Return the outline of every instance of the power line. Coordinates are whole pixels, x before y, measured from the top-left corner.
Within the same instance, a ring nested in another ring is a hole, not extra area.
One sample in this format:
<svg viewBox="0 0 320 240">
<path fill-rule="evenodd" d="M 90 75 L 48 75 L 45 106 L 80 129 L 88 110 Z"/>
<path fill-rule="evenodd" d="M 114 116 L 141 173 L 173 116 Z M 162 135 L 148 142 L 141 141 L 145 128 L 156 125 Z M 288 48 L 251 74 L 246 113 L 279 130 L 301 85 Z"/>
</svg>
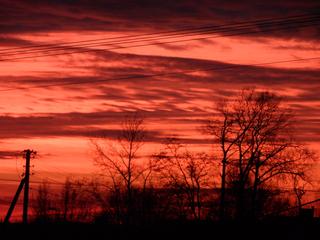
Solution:
<svg viewBox="0 0 320 240">
<path fill-rule="evenodd" d="M 54 185 L 63 185 L 63 186 L 67 183 L 57 181 L 49 178 L 45 178 L 44 181 L 30 181 L 30 183 L 43 184 L 41 183 L 47 182 Z M 70 185 L 74 185 L 79 186 L 77 185 L 86 186 L 102 186 L 106 187 L 106 185 L 101 183 L 99 183 L 89 184 L 85 183 L 69 182 Z M 286 192 L 294 191 L 293 187 L 292 189 L 291 189 L 287 187 L 279 187 L 270 189 L 275 191 L 280 190 Z M 11 179 L 4 179 L 0 178 L 0 181 L 19 182 L 20 182 L 19 180 Z M 306 192 L 309 192 L 320 193 L 320 190 L 312 189 L 305 189 Z M 35 190 L 34 188 L 33 190 Z"/>
<path fill-rule="evenodd" d="M 62 170 L 56 167 L 50 166 L 51 169 L 41 166 L 40 169 L 38 166 L 36 173 L 37 174 L 39 174 L 39 170 L 40 172 L 43 171 L 49 173 L 51 175 L 57 175 L 65 177 L 65 178 L 70 177 L 73 175 L 70 173 L 65 172 Z M 57 170 L 56 171 L 52 171 L 52 168 L 53 169 Z M 40 175 L 42 174 L 41 172 Z"/>
<path fill-rule="evenodd" d="M 65 186 L 66 184 L 67 183 L 56 181 L 56 180 L 45 178 L 47 179 L 43 179 L 43 181 L 36 181 L 34 180 L 29 182 L 32 184 L 44 184 L 42 183 L 47 182 L 53 185 L 58 185 Z M 101 183 L 94 183 L 92 184 L 72 182 L 70 180 L 69 184 L 71 185 L 80 186 L 101 186 L 106 187 L 106 185 Z M 20 182 L 19 180 L 13 179 L 6 179 L 0 178 L 0 181 L 9 182 Z"/>
<path fill-rule="evenodd" d="M 49 192 L 48 190 L 47 194 L 57 197 L 61 197 L 61 195 L 57 193 Z M 38 189 L 32 188 L 29 189 L 33 191 L 35 192 L 38 192 Z"/>
<path fill-rule="evenodd" d="M 65 185 L 65 183 L 53 180 L 53 179 L 46 177 L 47 178 L 42 180 L 44 181 L 35 181 L 37 180 L 30 181 L 31 185 L 32 183 L 37 184 L 43 184 L 44 182 L 48 182 L 54 184 L 61 185 Z M 20 182 L 20 180 L 12 179 L 8 179 L 0 178 L 0 181 L 9 182 Z"/>
<path fill-rule="evenodd" d="M 15 182 L 20 182 L 21 180 L 12 179 L 8 179 L 0 178 L 0 181 Z"/>
<path fill-rule="evenodd" d="M 0 178 L 0 181 L 9 182 L 20 182 L 20 180 L 14 179 L 10 179 Z M 42 184 L 44 182 L 42 181 L 36 181 L 32 180 L 34 181 L 30 181 L 30 183 Z M 61 184 L 63 184 L 62 182 Z"/>
<path fill-rule="evenodd" d="M 186 74 L 198 72 L 204 72 L 217 71 L 234 69 L 246 67 L 254 67 L 265 66 L 269 65 L 287 63 L 305 61 L 315 60 L 319 60 L 320 58 L 320 57 L 313 57 L 311 58 L 306 58 L 294 59 L 278 61 L 268 62 L 253 64 L 249 65 L 245 64 L 234 65 L 222 67 L 211 67 L 205 68 L 186 71 L 174 72 L 161 73 L 157 74 L 143 75 L 135 75 L 116 78 L 104 79 L 90 80 L 86 80 L 78 82 L 56 83 L 36 86 L 28 87 L 18 87 L 14 88 L 0 89 L 0 92 L 3 92 L 17 90 L 24 90 L 42 88 L 62 86 L 75 85 L 87 84 L 104 82 L 120 80 L 140 79 L 156 77 L 160 77 L 174 75 Z"/>
<path fill-rule="evenodd" d="M 319 16 L 308 16 L 306 19 L 305 15 L 303 18 L 293 19 L 295 18 L 281 18 L 285 20 L 276 22 L 272 21 L 259 21 L 251 22 L 248 26 L 248 23 L 244 24 L 242 23 L 227 25 L 214 26 L 210 26 L 194 28 L 191 30 L 186 31 L 186 30 L 180 31 L 182 30 L 171 31 L 171 33 L 153 37 L 154 34 L 137 35 L 134 37 L 125 37 L 105 38 L 105 40 L 101 42 L 101 40 L 92 40 L 88 43 L 84 44 L 76 44 L 72 42 L 60 44 L 37 45 L 25 48 L 19 51 L 12 49 L 6 49 L 0 50 L 0 53 L 5 53 L 7 57 L 9 55 L 14 55 L 18 53 L 28 53 L 40 52 L 46 50 L 57 50 L 62 49 L 64 50 L 70 48 L 79 47 L 102 46 L 110 44 L 111 45 L 123 43 L 141 42 L 141 41 L 165 39 L 169 38 L 184 37 L 189 35 L 200 34 L 205 34 L 220 33 L 238 30 L 246 30 L 249 28 L 258 26 L 260 27 L 269 27 L 273 25 L 299 24 L 312 22 L 319 20 Z M 113 41 L 117 38 L 121 40 Z M 114 40 L 112 41 L 105 41 L 107 40 Z M 150 37 L 144 37 L 150 35 Z"/>
<path fill-rule="evenodd" d="M 43 181 L 46 181 L 54 183 L 63 184 L 64 184 L 64 183 L 57 181 L 54 179 L 48 176 L 43 176 L 45 175 L 40 174 L 42 177 Z"/>
<path fill-rule="evenodd" d="M 88 48 L 83 49 L 73 50 L 76 47 L 68 48 L 61 48 L 56 51 L 64 51 L 57 53 L 46 53 L 56 49 L 51 49 L 44 51 L 39 52 L 44 53 L 43 55 L 18 57 L 10 58 L 0 59 L 0 61 L 9 61 L 27 59 L 31 59 L 37 57 L 43 57 L 58 56 L 68 54 L 80 53 L 95 52 L 99 52 L 109 50 L 125 49 L 130 48 L 144 47 L 146 46 L 161 45 L 186 42 L 200 40 L 204 40 L 216 38 L 245 35 L 248 34 L 264 33 L 277 30 L 281 30 L 285 29 L 287 30 L 291 28 L 297 28 L 296 24 L 295 26 L 286 26 L 274 28 L 267 29 L 262 31 L 252 30 L 247 31 L 243 32 L 239 32 L 226 34 L 222 34 L 218 36 L 213 36 L 199 37 L 188 39 L 183 39 L 161 42 L 153 42 L 127 46 L 119 46 L 101 49 L 93 48 L 88 49 Z M 94 46 L 96 47 L 101 47 L 110 45 L 112 46 L 117 44 L 113 43 L 111 44 L 102 44 Z M 298 26 L 299 27 L 311 26 L 310 24 L 306 24 Z M 131 43 L 140 42 L 142 41 L 133 41 L 129 42 L 126 42 L 126 44 Z M 202 34 L 209 35 L 207 34 L 211 34 L 207 32 Z M 82 46 L 77 46 L 77 48 L 82 48 Z M 73 51 L 66 52 L 68 49 Z M 24 55 L 30 53 L 25 53 Z M 195 34 L 198 35 L 200 34 Z M 181 36 L 184 37 L 186 36 Z"/>
<path fill-rule="evenodd" d="M 314 203 L 320 202 L 320 198 L 319 198 L 308 202 L 306 202 L 298 206 L 289 207 L 284 209 L 283 209 L 273 212 L 265 214 L 265 216 L 269 216 L 273 215 L 277 214 L 275 215 L 285 212 L 295 209 L 296 209 L 300 207 L 306 206 Z"/>
<path fill-rule="evenodd" d="M 309 17 L 317 17 L 320 15 L 318 14 L 304 14 L 300 15 L 296 15 L 284 17 L 272 18 L 267 18 L 251 21 L 246 21 L 235 23 L 230 23 L 222 25 L 203 25 L 199 27 L 189 26 L 182 28 L 177 29 L 175 30 L 155 32 L 144 34 L 127 35 L 123 36 L 112 37 L 93 39 L 88 40 L 74 41 L 61 44 L 58 45 L 64 45 L 69 46 L 70 44 L 85 43 L 95 42 L 99 41 L 112 40 L 124 39 L 141 37 L 146 36 L 150 36 L 164 34 L 168 34 L 195 30 L 211 28 L 217 28 L 219 29 L 223 27 L 238 27 L 239 25 L 248 24 L 260 24 L 265 22 L 266 21 L 274 21 L 289 20 L 293 20 L 297 18 L 299 19 Z M 53 47 L 57 45 L 55 44 L 39 44 L 37 45 L 25 46 L 6 48 L 8 49 L 1 49 L 0 52 L 3 52 L 15 50 L 35 48 L 44 47 Z"/>
<path fill-rule="evenodd" d="M 208 31 L 209 30 L 202 30 L 202 32 L 189 32 L 190 36 L 197 35 L 206 35 L 214 33 L 219 33 L 222 35 L 218 36 L 212 36 L 200 37 L 189 39 L 183 39 L 161 42 L 154 42 L 128 46 L 118 46 L 109 48 L 99 49 L 82 49 L 74 51 L 68 52 L 64 52 L 67 50 L 73 50 L 76 48 L 87 47 L 87 45 L 83 45 L 65 46 L 65 45 L 49 47 L 45 49 L 40 50 L 36 50 L 36 53 L 44 53 L 43 55 L 37 56 L 27 56 L 11 58 L 0 59 L 0 61 L 10 61 L 15 60 L 28 59 L 36 57 L 57 56 L 67 54 L 80 53 L 111 50 L 129 48 L 146 46 L 157 45 L 161 45 L 165 44 L 183 42 L 215 38 L 229 36 L 234 36 L 246 34 L 261 33 L 278 30 L 309 26 L 319 21 L 319 16 L 318 16 L 307 19 L 299 19 L 295 21 L 278 22 L 269 22 L 261 23 L 257 26 L 269 28 L 262 30 L 252 30 L 252 27 L 256 27 L 256 24 L 247 26 L 241 28 L 235 29 L 220 29 Z M 130 43 L 143 42 L 152 40 L 152 41 L 164 39 L 168 39 L 170 37 L 154 38 L 133 40 L 125 40 L 121 42 L 108 42 L 103 44 L 99 43 L 91 46 L 99 47 L 124 43 L 126 44 Z M 45 54 L 45 53 L 54 50 L 57 51 L 65 51 L 60 53 Z M 28 51 L 30 52 L 26 52 L 22 53 L 22 55 L 35 53 Z M 11 52 L 11 56 L 15 56 L 19 53 Z M 179 37 L 186 37 L 185 34 L 181 36 L 181 33 Z M 177 35 L 170 38 L 177 38 Z M 10 57 L 10 52 L 6 54 Z M 221 33 L 227 32 L 226 34 L 222 34 Z M 248 31 L 240 32 L 244 30 Z M 279 25 L 277 28 L 276 24 Z"/>
</svg>

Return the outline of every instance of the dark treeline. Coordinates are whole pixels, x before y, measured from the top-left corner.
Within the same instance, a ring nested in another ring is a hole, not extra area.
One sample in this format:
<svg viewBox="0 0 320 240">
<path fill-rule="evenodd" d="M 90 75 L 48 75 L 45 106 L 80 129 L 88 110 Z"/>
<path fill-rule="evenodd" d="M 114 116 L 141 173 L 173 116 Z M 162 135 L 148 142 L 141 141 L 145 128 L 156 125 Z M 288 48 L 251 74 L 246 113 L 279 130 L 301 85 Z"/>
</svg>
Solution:
<svg viewBox="0 0 320 240">
<path fill-rule="evenodd" d="M 54 191 L 51 183 L 45 182 L 39 186 L 32 202 L 35 222 L 89 222 L 115 224 L 142 225 L 160 222 L 183 222 L 192 220 L 201 221 L 257 220 L 283 214 L 288 215 L 298 215 L 301 210 L 306 187 L 311 181 L 309 172 L 315 160 L 315 155 L 296 139 L 298 131 L 295 127 L 293 114 L 278 96 L 268 92 L 260 92 L 251 89 L 241 91 L 237 96 L 217 102 L 215 111 L 210 119 L 202 124 L 201 132 L 204 138 L 210 138 L 212 148 L 209 152 L 199 152 L 185 145 L 182 140 L 172 138 L 167 140 L 158 151 L 147 156 L 143 149 L 150 139 L 145 128 L 145 119 L 136 114 L 126 118 L 121 125 L 121 132 L 116 141 L 109 141 L 106 135 L 90 141 L 95 154 L 94 161 L 101 171 L 95 179 L 67 179 L 59 191 Z M 290 189 L 294 197 L 283 194 L 283 188 Z M 297 206 L 291 211 L 283 211 L 284 209 Z"/>
</svg>

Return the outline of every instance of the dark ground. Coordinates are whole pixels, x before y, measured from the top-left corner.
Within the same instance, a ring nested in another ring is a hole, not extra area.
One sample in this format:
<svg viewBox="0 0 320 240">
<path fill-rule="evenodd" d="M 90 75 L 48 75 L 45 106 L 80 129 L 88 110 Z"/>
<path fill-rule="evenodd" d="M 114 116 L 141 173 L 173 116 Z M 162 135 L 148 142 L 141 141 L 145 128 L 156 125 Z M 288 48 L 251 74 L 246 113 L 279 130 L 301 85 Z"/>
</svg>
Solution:
<svg viewBox="0 0 320 240">
<path fill-rule="evenodd" d="M 248 239 L 265 240 L 288 239 L 292 240 L 299 239 L 320 239 L 320 220 L 316 219 L 311 221 L 280 219 L 262 222 L 234 222 L 222 223 L 202 222 L 172 223 L 158 224 L 140 227 L 134 226 L 130 226 L 94 224 L 38 224 L 31 224 L 27 225 L 19 224 L 0 225 L 0 239 L 45 239 L 53 239 L 57 240 L 64 239 L 118 239 L 161 239 L 165 240 L 172 239 L 225 239 Z"/>
</svg>

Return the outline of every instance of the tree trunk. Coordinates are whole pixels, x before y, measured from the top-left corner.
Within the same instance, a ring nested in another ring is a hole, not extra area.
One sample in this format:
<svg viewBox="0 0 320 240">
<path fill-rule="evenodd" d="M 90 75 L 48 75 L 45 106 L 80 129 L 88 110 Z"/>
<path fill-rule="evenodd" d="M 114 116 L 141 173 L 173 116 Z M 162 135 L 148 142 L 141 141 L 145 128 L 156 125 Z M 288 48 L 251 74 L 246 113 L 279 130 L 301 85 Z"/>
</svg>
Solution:
<svg viewBox="0 0 320 240">
<path fill-rule="evenodd" d="M 257 198 L 258 187 L 259 183 L 259 166 L 260 165 L 256 164 L 255 175 L 253 188 L 251 202 L 252 209 L 251 210 L 252 218 L 255 219 L 256 217 L 257 200 L 256 198 Z"/>
<path fill-rule="evenodd" d="M 243 180 L 240 180 L 237 184 L 239 185 L 236 187 L 237 195 L 236 214 L 236 218 L 238 219 L 242 219 L 244 216 L 244 205 L 245 189 L 245 185 Z"/>
<path fill-rule="evenodd" d="M 220 203 L 219 214 L 220 220 L 224 220 L 225 218 L 225 197 L 226 179 L 226 160 L 224 156 L 224 159 L 222 161 L 222 166 L 221 181 L 220 198 Z"/>
</svg>

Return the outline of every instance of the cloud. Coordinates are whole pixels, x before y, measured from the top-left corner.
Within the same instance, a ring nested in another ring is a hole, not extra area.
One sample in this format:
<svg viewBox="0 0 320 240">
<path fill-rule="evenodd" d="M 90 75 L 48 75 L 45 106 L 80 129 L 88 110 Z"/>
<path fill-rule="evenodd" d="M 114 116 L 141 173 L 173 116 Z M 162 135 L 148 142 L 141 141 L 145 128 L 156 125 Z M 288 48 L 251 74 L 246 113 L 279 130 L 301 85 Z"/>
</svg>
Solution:
<svg viewBox="0 0 320 240">
<path fill-rule="evenodd" d="M 64 62 L 65 65 L 70 65 L 74 68 L 74 72 L 81 71 L 82 67 L 90 68 L 91 73 L 80 76 L 74 76 L 69 74 L 63 75 L 52 72 L 52 74 L 19 77 L 5 76 L 0 77 L 4 89 L 8 88 L 10 82 L 10 88 L 21 87 L 30 88 L 27 95 L 36 98 L 38 102 L 61 104 L 80 101 L 94 105 L 96 109 L 101 109 L 105 106 L 117 103 L 119 112 L 123 110 L 118 104 L 135 109 L 169 109 L 173 111 L 183 109 L 182 104 L 191 109 L 195 106 L 200 107 L 198 101 L 205 101 L 207 106 L 223 96 L 229 96 L 242 88 L 253 86 L 264 89 L 280 91 L 285 94 L 290 93 L 291 89 L 299 89 L 301 93 L 285 96 L 288 101 L 308 102 L 319 100 L 316 89 L 320 89 L 319 77 L 320 69 L 310 69 L 278 68 L 271 66 L 256 66 L 232 64 L 223 62 L 174 57 L 149 56 L 130 54 L 123 54 L 106 52 L 92 54 L 97 61 L 75 61 L 71 63 Z M 59 93 L 48 86 L 57 85 L 60 91 Z M 49 92 L 41 96 L 38 90 Z M 137 101 L 144 101 L 146 104 L 137 104 Z M 198 69 L 206 69 L 209 71 L 195 71 Z M 33 87 L 39 87 L 35 92 Z M 9 91 L 2 94 L 10 94 Z"/>
<path fill-rule="evenodd" d="M 284 45 L 272 47 L 275 49 L 282 50 L 294 50 L 311 51 L 320 51 L 320 47 L 318 45 L 312 44 L 304 45 L 306 44 L 292 44 L 294 45 L 290 45 L 284 46 Z"/>
<path fill-rule="evenodd" d="M 6 36 L 0 36 L 0 46 L 27 46 L 25 45 L 32 46 L 34 42 L 26 40 L 18 38 Z"/>
<path fill-rule="evenodd" d="M 185 131 L 195 131 L 202 120 L 212 116 L 214 103 L 222 97 L 228 97 L 245 87 L 255 86 L 260 89 L 276 91 L 284 95 L 285 100 L 303 120 L 308 116 L 320 116 L 319 105 L 311 106 L 314 102 L 318 103 L 320 100 L 317 94 L 320 88 L 319 78 L 320 70 L 316 69 L 310 69 L 280 68 L 272 66 L 237 65 L 223 62 L 186 58 L 113 53 L 115 52 L 104 52 L 90 53 L 88 59 L 65 61 L 61 63 L 74 69 L 71 74 L 62 74 L 55 72 L 43 74 L 39 72 L 32 76 L 0 76 L 2 89 L 10 83 L 10 87 L 26 87 L 26 90 L 14 92 L 23 94 L 25 100 L 30 99 L 30 103 L 21 103 L 28 107 L 25 111 L 31 114 L 24 113 L 19 116 L 9 114 L 0 116 L 0 138 L 60 137 L 89 137 L 104 133 L 114 139 L 118 133 L 113 127 L 125 113 L 131 111 L 142 111 L 151 121 L 160 124 L 154 135 L 159 135 L 159 139 L 154 137 L 153 141 L 159 141 L 171 131 L 175 131 L 181 134 Z M 2 91 L 3 103 L 9 98 L 14 99 L 9 92 Z M 91 71 L 78 76 L 72 74 L 87 67 Z M 1 109 L 4 114 L 10 107 L 3 104 Z M 65 106 L 69 108 L 63 110 L 64 113 L 54 113 L 49 111 L 59 112 Z M 59 85 L 63 85 L 52 89 L 47 85 Z M 168 127 L 179 125 L 181 129 L 173 129 Z M 192 134 L 188 133 L 185 139 L 192 139 Z M 197 69 L 210 69 L 210 71 L 193 71 Z M 316 127 L 317 122 L 311 122 L 309 126 Z M 304 128 L 312 135 L 312 128 Z M 42 109 L 41 114 L 35 109 Z M 89 108 L 81 109 L 82 105 Z M 193 142 L 200 142 L 196 138 Z"/>
<path fill-rule="evenodd" d="M 43 1 L 34 0 L 14 1 L 2 0 L 0 14 L 0 25 L 1 33 L 14 33 L 18 34 L 30 32 L 83 31 L 149 32 L 156 30 L 171 30 L 186 26 L 219 25 L 233 22 L 237 22 L 291 15 L 296 15 L 310 13 L 319 13 L 320 4 L 319 1 L 292 1 L 288 0 L 282 1 L 259 1 L 251 0 L 241 1 L 241 5 L 238 1 L 211 1 L 207 0 L 193 1 L 189 0 L 185 1 L 157 0 L 149 1 L 141 0 L 137 1 L 123 0 L 120 5 L 118 0 L 110 0 L 104 1 L 100 0 L 94 1 L 83 0 L 77 1 L 53 1 L 49 0 Z M 280 31 L 273 31 L 260 35 L 285 38 L 319 39 L 319 30 L 316 24 L 306 30 L 288 29 L 284 29 Z M 257 25 L 253 28 L 260 30 L 266 27 Z"/>
<path fill-rule="evenodd" d="M 102 112 L 78 113 L 78 112 L 59 114 L 43 114 L 39 115 L 15 117 L 11 116 L 0 116 L 0 139 L 17 138 L 53 137 L 93 137 L 91 138 L 102 136 L 112 139 L 116 139 L 119 135 L 121 133 L 120 124 L 126 115 L 130 114 L 130 112 L 120 112 L 100 111 Z M 191 113 L 179 111 L 173 113 L 169 111 L 156 111 L 152 112 L 144 111 L 139 112 L 148 119 L 152 118 L 154 119 L 167 118 L 181 116 L 191 116 Z M 147 130 L 147 141 L 160 142 L 165 138 L 160 129 L 158 130 Z M 0 152 L 0 156 L 11 156 L 9 152 Z"/>
<path fill-rule="evenodd" d="M 159 47 L 167 50 L 178 51 L 184 51 L 196 48 L 200 48 L 202 46 L 195 44 L 185 44 L 181 45 L 173 44 L 167 43 L 169 44 L 160 44 Z"/>
<path fill-rule="evenodd" d="M 0 159 L 4 160 L 8 159 L 12 159 L 16 158 L 21 155 L 21 152 L 15 151 L 0 151 Z"/>
<path fill-rule="evenodd" d="M 55 85 L 61 85 L 60 88 L 68 90 L 71 89 L 90 89 L 97 90 L 96 94 L 90 96 L 97 99 L 109 98 L 107 99 L 121 100 L 135 98 L 148 100 L 152 99 L 171 98 L 176 96 L 184 100 L 192 95 L 199 98 L 199 92 L 195 89 L 204 89 L 208 91 L 212 89 L 211 93 L 224 94 L 233 89 L 239 89 L 250 86 L 256 85 L 262 87 L 273 88 L 277 89 L 282 88 L 295 88 L 311 90 L 319 87 L 319 78 L 320 70 L 316 69 L 311 69 L 279 68 L 275 65 L 256 66 L 231 64 L 223 62 L 174 57 L 148 56 L 131 54 L 107 53 L 92 53 L 96 57 L 95 61 L 85 61 L 81 60 L 70 63 L 64 61 L 63 65 L 71 65 L 75 72 L 80 71 L 84 68 L 89 68 L 91 73 L 78 76 L 67 74 L 60 76 L 56 72 L 46 73 L 42 77 L 41 72 L 36 76 L 24 76 L 20 77 L 2 76 L 0 78 L 7 87 L 9 82 L 12 86 L 37 87 Z"/>
</svg>

